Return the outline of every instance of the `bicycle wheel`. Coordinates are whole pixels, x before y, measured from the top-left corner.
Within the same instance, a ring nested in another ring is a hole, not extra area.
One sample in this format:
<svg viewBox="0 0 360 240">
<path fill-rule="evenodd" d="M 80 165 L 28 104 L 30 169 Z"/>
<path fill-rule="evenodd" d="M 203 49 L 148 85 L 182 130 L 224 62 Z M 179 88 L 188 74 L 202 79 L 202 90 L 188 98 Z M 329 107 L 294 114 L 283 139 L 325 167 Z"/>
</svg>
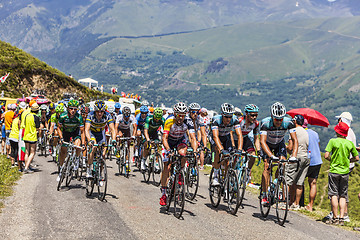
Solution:
<svg viewBox="0 0 360 240">
<path fill-rule="evenodd" d="M 73 176 L 73 171 L 74 173 L 73 168 L 74 170 L 73 161 L 74 161 L 71 157 L 70 159 L 69 157 L 66 171 L 66 184 L 67 188 L 69 186 Z"/>
<path fill-rule="evenodd" d="M 146 161 L 147 163 L 148 161 L 148 165 L 146 169 L 146 170 L 143 171 L 143 177 L 145 182 L 147 183 L 149 182 L 152 171 L 153 170 L 154 160 L 153 161 L 154 156 L 148 155 Z"/>
<path fill-rule="evenodd" d="M 174 215 L 176 218 L 180 218 L 183 212 L 185 203 L 185 189 L 184 184 L 185 186 L 184 177 L 184 173 L 185 172 L 181 171 L 176 176 L 174 184 L 175 184 L 174 191 Z"/>
<path fill-rule="evenodd" d="M 221 199 L 221 186 L 214 186 L 212 185 L 212 181 L 214 177 L 214 169 L 213 167 L 210 174 L 209 183 L 209 194 L 212 206 L 216 208 L 219 204 Z"/>
<path fill-rule="evenodd" d="M 228 171 L 226 183 L 225 187 L 226 189 L 226 194 L 229 212 L 234 215 L 236 214 L 240 204 L 239 205 L 240 196 L 239 191 L 238 178 L 236 173 L 233 169 L 229 169 Z"/>
<path fill-rule="evenodd" d="M 44 156 L 47 157 L 48 154 L 47 149 L 48 151 L 47 146 L 47 134 L 44 134 L 43 143 L 44 152 Z"/>
<path fill-rule="evenodd" d="M 57 190 L 58 191 L 60 190 L 61 186 L 62 183 L 65 178 L 66 174 L 67 164 L 67 162 L 64 162 L 64 164 L 62 168 L 61 169 L 59 165 L 59 167 L 60 179 L 58 183 Z M 61 170 L 61 174 L 60 172 Z"/>
<path fill-rule="evenodd" d="M 248 170 L 246 167 L 243 167 L 242 170 L 240 170 L 238 174 L 239 182 L 239 207 L 242 203 L 244 198 L 246 187 L 246 185 Z"/>
<path fill-rule="evenodd" d="M 87 196 L 91 196 L 93 192 L 94 187 L 94 183 L 95 183 L 93 178 L 90 179 L 88 178 L 85 179 L 86 187 L 86 194 Z"/>
<path fill-rule="evenodd" d="M 190 165 L 187 169 L 185 182 L 186 184 L 186 198 L 190 199 L 188 200 L 193 200 L 196 196 L 198 190 L 199 182 L 199 172 L 198 167 L 196 163 L 192 164 L 190 164 Z"/>
<path fill-rule="evenodd" d="M 152 170 L 152 174 L 153 182 L 155 186 L 159 186 L 161 181 L 161 174 L 164 168 L 162 158 L 160 154 L 158 153 L 156 153 L 155 156 L 155 158 L 152 165 L 153 169 Z"/>
<path fill-rule="evenodd" d="M 166 192 L 166 211 L 169 211 L 170 205 L 173 197 L 174 191 L 174 175 L 171 175 L 169 178 L 167 185 Z"/>
<path fill-rule="evenodd" d="M 260 210 L 262 217 L 266 218 L 268 216 L 271 206 L 270 200 L 271 201 L 269 198 L 269 202 L 268 204 L 262 204 L 262 199 L 265 197 L 261 194 L 263 193 L 261 186 L 260 189 L 260 194 L 259 198 L 260 202 Z M 270 196 L 267 197 L 270 198 Z"/>
<path fill-rule="evenodd" d="M 98 175 L 97 179 L 98 193 L 98 198 L 101 202 L 102 201 L 105 199 L 107 187 L 107 168 L 106 163 L 103 159 L 101 162 L 102 163 L 98 165 L 98 169 L 97 173 Z"/>
<path fill-rule="evenodd" d="M 276 213 L 279 225 L 281 225 L 282 226 L 285 222 L 287 216 L 288 210 L 288 188 L 287 183 L 285 178 L 281 177 L 282 178 L 279 178 L 277 183 L 275 187 L 275 203 Z"/>
<path fill-rule="evenodd" d="M 123 165 L 124 169 L 124 173 L 126 178 L 130 177 L 129 176 L 130 168 L 130 154 L 129 150 L 126 151 L 124 166 Z M 128 159 L 126 159 L 126 156 L 128 156 Z"/>
</svg>

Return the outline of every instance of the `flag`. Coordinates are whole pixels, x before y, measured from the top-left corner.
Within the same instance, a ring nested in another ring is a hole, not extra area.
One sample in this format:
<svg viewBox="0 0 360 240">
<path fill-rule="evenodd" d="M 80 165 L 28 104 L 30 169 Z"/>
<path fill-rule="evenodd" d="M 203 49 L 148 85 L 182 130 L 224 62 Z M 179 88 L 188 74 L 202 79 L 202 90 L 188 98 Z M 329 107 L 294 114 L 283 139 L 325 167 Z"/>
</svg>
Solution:
<svg viewBox="0 0 360 240">
<path fill-rule="evenodd" d="M 5 81 L 9 75 L 11 73 L 7 73 L 7 74 L 1 77 L 0 80 L 1 83 L 5 82 Z"/>
</svg>

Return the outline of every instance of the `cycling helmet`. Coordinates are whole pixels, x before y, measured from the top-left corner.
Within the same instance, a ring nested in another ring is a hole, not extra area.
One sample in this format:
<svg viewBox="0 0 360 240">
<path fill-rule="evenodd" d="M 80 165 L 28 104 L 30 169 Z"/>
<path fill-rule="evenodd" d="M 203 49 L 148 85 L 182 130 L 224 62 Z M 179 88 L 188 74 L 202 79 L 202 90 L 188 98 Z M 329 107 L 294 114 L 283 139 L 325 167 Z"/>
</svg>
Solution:
<svg viewBox="0 0 360 240">
<path fill-rule="evenodd" d="M 105 111 L 106 107 L 105 102 L 102 100 L 97 100 L 94 105 L 94 111 Z"/>
<path fill-rule="evenodd" d="M 50 103 L 49 108 L 51 110 L 55 109 L 55 107 L 56 107 L 54 103 Z"/>
<path fill-rule="evenodd" d="M 73 99 L 69 101 L 67 107 L 70 108 L 72 107 L 77 108 L 79 106 L 79 102 L 76 100 Z"/>
<path fill-rule="evenodd" d="M 234 114 L 235 110 L 234 112 L 234 106 L 231 104 L 227 103 L 223 103 L 221 106 L 221 113 L 224 115 L 230 115 Z"/>
<path fill-rule="evenodd" d="M 154 108 L 152 107 L 150 107 L 149 110 L 152 114 L 154 112 Z"/>
<path fill-rule="evenodd" d="M 237 116 L 243 116 L 243 114 L 240 108 L 236 107 L 234 109 L 234 114 Z"/>
<path fill-rule="evenodd" d="M 154 118 L 159 119 L 161 119 L 163 115 L 163 110 L 161 108 L 157 108 L 155 109 L 153 114 Z"/>
<path fill-rule="evenodd" d="M 180 102 L 175 104 L 173 109 L 174 111 L 174 113 L 187 113 L 188 111 L 188 109 L 186 105 L 184 104 L 186 103 Z"/>
<path fill-rule="evenodd" d="M 115 111 L 115 107 L 113 105 L 110 105 L 109 107 L 108 105 L 108 109 L 109 113 L 113 113 Z"/>
<path fill-rule="evenodd" d="M 89 107 L 85 106 L 84 105 L 81 109 L 81 114 L 87 114 L 89 111 Z"/>
<path fill-rule="evenodd" d="M 122 112 L 125 117 L 129 117 L 131 114 L 131 109 L 129 107 L 125 106 L 122 111 Z"/>
<path fill-rule="evenodd" d="M 295 115 L 293 119 L 297 124 L 302 126 L 304 123 L 304 117 L 301 115 Z"/>
<path fill-rule="evenodd" d="M 59 104 L 55 109 L 56 113 L 60 113 L 60 115 L 63 111 L 64 113 L 64 109 L 63 105 Z"/>
<path fill-rule="evenodd" d="M 47 105 L 44 104 L 40 106 L 40 110 L 43 111 L 45 110 L 46 112 L 48 109 Z"/>
<path fill-rule="evenodd" d="M 282 119 L 286 114 L 286 110 L 285 106 L 281 103 L 279 102 L 277 102 L 273 104 L 270 109 L 271 111 L 271 116 L 278 119 Z"/>
<path fill-rule="evenodd" d="M 201 109 L 200 105 L 197 103 L 191 103 L 189 106 L 189 110 L 197 110 L 197 111 Z"/>
<path fill-rule="evenodd" d="M 149 111 L 148 107 L 144 105 L 140 107 L 140 112 L 143 113 L 148 113 Z"/>
<path fill-rule="evenodd" d="M 119 102 L 115 103 L 115 107 L 114 105 L 115 109 L 120 109 L 121 108 L 121 104 Z"/>
<path fill-rule="evenodd" d="M 142 105 L 147 106 L 149 105 L 149 102 L 146 100 L 145 99 L 142 103 Z"/>
<path fill-rule="evenodd" d="M 245 106 L 244 111 L 247 112 L 258 112 L 259 110 L 259 109 L 256 105 L 252 104 L 249 104 Z"/>
</svg>

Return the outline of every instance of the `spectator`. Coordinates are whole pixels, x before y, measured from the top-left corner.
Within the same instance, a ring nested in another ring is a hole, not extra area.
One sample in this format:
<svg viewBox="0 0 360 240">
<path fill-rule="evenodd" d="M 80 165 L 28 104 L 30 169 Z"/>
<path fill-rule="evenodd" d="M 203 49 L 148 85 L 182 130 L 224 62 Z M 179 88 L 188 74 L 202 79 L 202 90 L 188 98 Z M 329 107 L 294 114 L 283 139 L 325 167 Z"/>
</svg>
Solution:
<svg viewBox="0 0 360 240">
<path fill-rule="evenodd" d="M 291 203 L 290 210 L 299 210 L 300 206 L 299 204 L 302 194 L 304 181 L 306 177 L 310 163 L 310 159 L 308 157 L 308 153 L 309 137 L 307 132 L 302 126 L 304 123 L 304 117 L 301 115 L 296 115 L 293 120 L 296 127 L 296 134 L 298 141 L 298 148 L 297 157 L 299 161 L 299 168 L 296 172 L 297 164 L 286 164 L 286 178 L 287 182 L 290 187 L 290 205 Z M 291 138 L 287 147 L 289 152 L 293 152 L 293 142 Z"/>
<path fill-rule="evenodd" d="M 322 160 L 320 150 L 320 141 L 318 133 L 311 129 L 307 129 L 308 122 L 305 118 L 303 126 L 308 133 L 309 137 L 309 142 L 308 151 L 310 159 L 310 163 L 307 175 L 310 190 L 309 191 L 309 203 L 305 208 L 306 210 L 311 211 L 313 210 L 313 206 L 317 191 L 316 184 L 319 173 L 321 168 L 322 162 Z"/>
<path fill-rule="evenodd" d="M 24 135 L 23 139 L 25 143 L 26 152 L 25 153 L 25 166 L 24 173 L 31 173 L 34 171 L 33 170 L 29 168 L 32 161 L 35 155 L 37 139 L 37 132 L 40 126 L 40 118 L 35 114 L 37 114 L 39 110 L 39 106 L 37 103 L 33 103 L 31 107 L 31 112 L 27 114 L 24 118 L 24 125 L 25 123 L 24 131 Z"/>
<path fill-rule="evenodd" d="M 19 116 L 18 112 L 15 112 L 14 118 L 12 122 L 10 135 L 9 136 L 9 140 L 11 148 L 10 159 L 11 157 L 12 167 L 15 167 L 15 161 L 18 161 L 18 148 L 19 130 Z M 20 172 L 21 170 L 22 172 L 22 164 L 18 164 Z"/>
<path fill-rule="evenodd" d="M 14 111 L 16 107 L 16 105 L 10 104 L 8 106 L 8 110 L 4 115 L 5 130 L 6 138 L 6 153 L 8 158 L 10 158 L 10 152 L 11 148 L 10 145 L 9 136 L 11 131 L 11 127 L 15 112 Z"/>
<path fill-rule="evenodd" d="M 101 85 L 100 90 L 102 94 L 103 92 L 103 85 Z"/>
<path fill-rule="evenodd" d="M 329 179 L 328 190 L 328 194 L 331 200 L 331 205 L 333 216 L 333 218 L 328 220 L 327 223 L 344 225 L 344 217 L 346 205 L 346 200 L 348 188 L 349 170 L 349 166 L 350 162 L 359 161 L 359 156 L 354 144 L 349 140 L 345 139 L 348 135 L 349 126 L 345 123 L 340 121 L 334 128 L 337 138 L 332 138 L 327 145 L 325 154 L 325 158 L 330 161 Z M 350 153 L 354 156 L 349 161 Z M 340 213 L 338 216 L 338 207 L 340 209 Z M 330 157 L 330 152 L 332 154 Z"/>
</svg>

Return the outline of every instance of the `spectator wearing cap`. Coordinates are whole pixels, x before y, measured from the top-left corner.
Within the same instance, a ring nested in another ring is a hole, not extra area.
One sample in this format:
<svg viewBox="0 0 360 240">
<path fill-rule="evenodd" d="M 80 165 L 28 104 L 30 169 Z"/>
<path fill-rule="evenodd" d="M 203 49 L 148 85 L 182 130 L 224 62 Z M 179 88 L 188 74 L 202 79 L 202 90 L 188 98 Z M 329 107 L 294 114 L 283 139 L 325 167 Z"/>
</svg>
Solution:
<svg viewBox="0 0 360 240">
<path fill-rule="evenodd" d="M 304 117 L 301 115 L 296 115 L 293 120 L 296 127 L 296 134 L 298 142 L 298 148 L 297 157 L 299 161 L 299 167 L 297 172 L 297 164 L 286 164 L 286 178 L 287 182 L 290 187 L 290 205 L 291 203 L 290 209 L 295 210 L 300 210 L 300 205 L 299 205 L 303 190 L 303 186 L 308 170 L 310 164 L 310 160 L 308 156 L 309 136 L 307 132 L 302 126 L 304 123 Z M 290 137 L 287 149 L 290 154 L 294 150 L 293 147 L 294 145 L 292 140 Z"/>
<path fill-rule="evenodd" d="M 37 140 L 37 133 L 40 126 L 40 118 L 35 114 L 37 114 L 39 110 L 39 106 L 37 103 L 33 103 L 35 104 L 32 104 L 30 113 L 27 113 L 25 117 L 24 118 L 24 134 L 23 139 L 25 143 L 25 150 L 26 148 L 25 157 L 25 166 L 24 173 L 31 173 L 34 171 L 33 170 L 29 168 L 32 161 L 35 155 L 36 146 Z"/>
<path fill-rule="evenodd" d="M 11 151 L 10 156 L 12 163 L 12 167 L 16 166 L 15 165 L 15 161 L 18 161 L 18 151 L 19 127 L 19 123 L 18 125 L 19 120 L 19 116 L 18 111 L 16 111 L 14 117 L 13 122 L 12 120 L 11 131 L 9 137 L 10 147 L 11 145 Z M 22 172 L 22 164 L 18 164 L 20 172 L 21 170 Z"/>
<path fill-rule="evenodd" d="M 337 137 L 338 138 L 333 138 L 329 141 L 325 150 L 325 158 L 330 161 L 330 167 L 328 179 L 328 195 L 331 200 L 331 207 L 333 215 L 333 218 L 328 220 L 327 223 L 335 224 L 339 224 L 343 225 L 344 221 L 344 217 L 346 205 L 346 200 L 348 189 L 349 172 L 349 168 L 350 162 L 354 162 L 359 161 L 359 156 L 354 143 L 346 139 L 347 135 L 348 137 L 349 126 L 345 123 L 341 121 L 334 127 Z M 350 152 L 353 157 L 349 160 L 350 156 Z M 338 214 L 338 207 L 340 210 L 340 214 Z"/>
<path fill-rule="evenodd" d="M 308 133 L 309 138 L 308 155 L 310 159 L 310 163 L 307 175 L 310 190 L 309 191 L 309 203 L 305 208 L 306 210 L 311 211 L 313 210 L 313 206 L 317 191 L 316 185 L 318 176 L 323 162 L 322 161 L 320 149 L 320 141 L 318 133 L 311 129 L 307 129 L 308 122 L 305 118 L 304 121 L 303 127 Z"/>
</svg>

